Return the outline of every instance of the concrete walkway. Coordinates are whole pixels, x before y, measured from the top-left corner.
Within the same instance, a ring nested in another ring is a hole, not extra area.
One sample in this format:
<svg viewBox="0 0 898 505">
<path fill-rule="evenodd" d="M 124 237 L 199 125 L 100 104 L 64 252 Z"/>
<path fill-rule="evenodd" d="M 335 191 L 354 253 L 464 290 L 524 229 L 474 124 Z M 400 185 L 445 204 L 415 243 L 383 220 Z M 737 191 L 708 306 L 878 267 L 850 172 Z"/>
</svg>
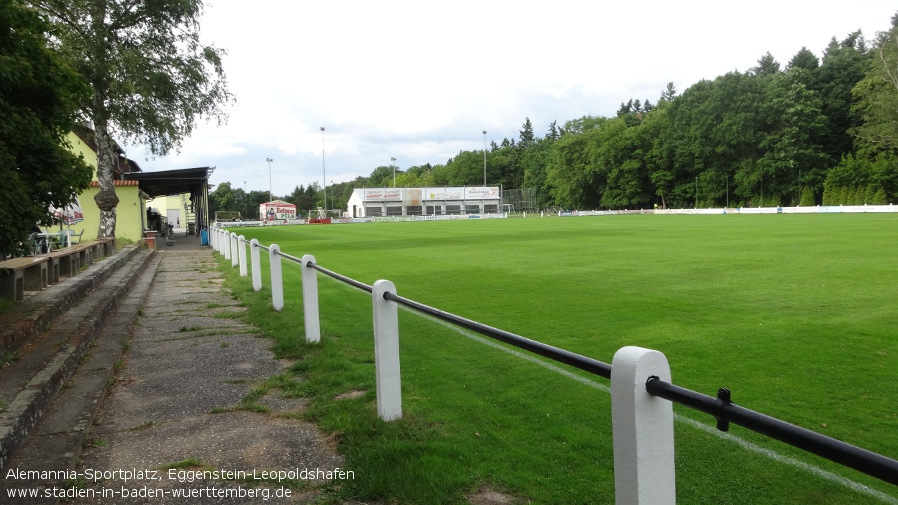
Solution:
<svg viewBox="0 0 898 505">
<path fill-rule="evenodd" d="M 263 472 L 316 470 L 331 471 L 342 466 L 341 458 L 329 448 L 314 425 L 294 419 L 303 406 L 302 400 L 287 400 L 276 396 L 262 400 L 271 410 L 265 413 L 236 410 L 244 396 L 263 380 L 280 373 L 286 364 L 276 361 L 268 350 L 271 342 L 258 336 L 258 330 L 232 317 L 242 309 L 221 287 L 222 279 L 210 248 L 189 247 L 188 238 L 179 238 L 174 247 L 158 247 L 162 259 L 133 334 L 123 366 L 93 428 L 90 443 L 81 460 L 80 471 L 102 472 L 103 481 L 89 484 L 84 491 L 93 490 L 93 499 L 76 499 L 75 503 L 259 503 L 268 496 L 267 503 L 307 503 L 318 497 L 314 482 L 296 475 L 290 484 L 262 480 Z M 190 498 L 178 497 L 176 493 L 192 493 Z"/>
</svg>

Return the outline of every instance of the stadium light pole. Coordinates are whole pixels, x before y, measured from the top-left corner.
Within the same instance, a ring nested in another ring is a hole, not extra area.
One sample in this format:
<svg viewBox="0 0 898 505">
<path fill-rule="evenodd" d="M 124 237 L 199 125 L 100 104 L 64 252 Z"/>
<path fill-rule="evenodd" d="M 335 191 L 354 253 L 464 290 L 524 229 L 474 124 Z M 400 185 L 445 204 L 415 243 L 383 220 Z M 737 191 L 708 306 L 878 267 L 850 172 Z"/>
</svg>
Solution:
<svg viewBox="0 0 898 505">
<path fill-rule="evenodd" d="M 761 175 L 760 182 L 759 187 L 760 185 L 760 199 L 759 206 L 757 207 L 761 208 L 763 205 L 763 175 Z"/>
<path fill-rule="evenodd" d="M 484 148 L 483 152 L 484 162 L 484 188 L 485 188 L 487 184 L 486 167 L 486 136 L 487 132 L 486 130 L 482 130 L 484 142 Z"/>
<path fill-rule="evenodd" d="M 696 175 L 695 180 L 695 207 L 697 210 L 697 184 L 698 178 Z"/>
<path fill-rule="evenodd" d="M 320 130 L 322 134 L 322 166 L 323 176 L 322 180 L 324 188 L 324 209 L 326 214 L 327 208 L 327 194 L 325 160 L 325 142 L 324 144 L 325 136 L 325 127 L 321 126 Z"/>
<path fill-rule="evenodd" d="M 272 185 L 271 168 L 271 164 L 274 160 L 270 158 L 266 158 L 267 163 L 268 161 L 269 169 L 270 183 L 269 198 L 269 202 L 273 201 L 272 190 Z"/>
<path fill-rule="evenodd" d="M 393 171 L 393 188 L 397 187 L 396 186 L 396 168 L 395 163 L 396 159 L 395 157 L 391 157 L 391 167 Z"/>
<path fill-rule="evenodd" d="M 245 191 L 244 192 L 245 206 L 245 210 L 246 214 L 243 219 L 248 219 L 248 199 L 247 186 L 247 182 L 245 179 L 244 183 L 244 187 Z"/>
</svg>

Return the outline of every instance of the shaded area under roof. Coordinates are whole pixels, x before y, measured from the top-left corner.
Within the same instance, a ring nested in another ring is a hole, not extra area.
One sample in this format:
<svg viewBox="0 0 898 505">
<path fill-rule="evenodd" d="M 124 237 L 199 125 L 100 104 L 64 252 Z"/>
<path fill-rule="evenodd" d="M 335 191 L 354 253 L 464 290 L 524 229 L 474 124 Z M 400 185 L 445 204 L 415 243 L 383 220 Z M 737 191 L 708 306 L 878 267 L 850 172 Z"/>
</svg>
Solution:
<svg viewBox="0 0 898 505">
<path fill-rule="evenodd" d="M 193 195 L 202 195 L 206 190 L 208 183 L 208 179 L 215 167 L 199 167 L 186 169 L 152 172 L 141 172 L 124 174 L 124 179 L 138 181 L 140 189 L 151 198 L 187 193 Z"/>
</svg>

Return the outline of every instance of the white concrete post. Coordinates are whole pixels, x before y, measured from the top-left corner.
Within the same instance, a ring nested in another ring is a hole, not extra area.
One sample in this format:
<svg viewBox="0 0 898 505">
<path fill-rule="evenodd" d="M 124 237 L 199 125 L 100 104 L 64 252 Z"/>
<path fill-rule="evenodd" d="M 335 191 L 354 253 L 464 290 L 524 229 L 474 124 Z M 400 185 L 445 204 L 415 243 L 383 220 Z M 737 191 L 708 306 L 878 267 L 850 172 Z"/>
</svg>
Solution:
<svg viewBox="0 0 898 505">
<path fill-rule="evenodd" d="M 239 254 L 238 256 L 239 249 L 238 238 L 235 232 L 230 233 L 231 255 L 231 262 L 232 268 L 238 265 L 239 261 Z"/>
<path fill-rule="evenodd" d="M 258 292 L 262 289 L 262 280 L 260 260 L 260 249 L 258 240 L 254 238 L 250 242 L 252 275 L 253 289 Z"/>
<path fill-rule="evenodd" d="M 281 258 L 278 254 L 280 250 L 278 245 L 272 244 L 269 249 L 270 267 L 270 278 L 272 294 L 272 300 L 273 308 L 277 311 L 281 311 L 284 306 L 284 298 L 282 272 Z"/>
<path fill-rule="evenodd" d="M 223 232 L 222 239 L 223 254 L 226 259 L 230 261 L 231 257 L 230 238 L 227 232 Z"/>
<path fill-rule="evenodd" d="M 245 236 L 241 235 L 237 237 L 239 257 L 240 276 L 243 277 L 247 276 L 247 241 L 245 240 Z"/>
<path fill-rule="evenodd" d="M 216 242 L 215 237 L 217 233 L 217 229 L 213 226 L 210 230 L 209 236 L 210 244 L 213 250 L 217 252 Z"/>
<path fill-rule="evenodd" d="M 402 417 L 401 387 L 399 354 L 398 313 L 397 303 L 385 300 L 383 296 L 385 292 L 397 293 L 394 284 L 386 280 L 378 280 L 373 284 L 372 297 L 375 349 L 376 391 L 378 415 L 383 421 L 391 421 Z"/>
<path fill-rule="evenodd" d="M 611 380 L 615 486 L 616 505 L 676 505 L 674 454 L 673 410 L 671 401 L 651 396 L 646 390 L 645 384 L 650 376 L 655 376 L 667 382 L 671 382 L 669 365 L 665 356 L 660 352 L 629 345 L 617 351 L 613 358 Z"/>
<path fill-rule="evenodd" d="M 306 343 L 316 343 L 320 342 L 320 320 L 318 290 L 317 275 L 317 271 L 306 266 L 309 262 L 316 263 L 314 255 L 304 255 L 301 259 L 301 273 L 303 300 L 305 329 L 306 339 Z"/>
<path fill-rule="evenodd" d="M 217 248 L 218 252 L 222 255 L 224 255 L 224 249 L 223 230 L 219 228 L 217 232 L 217 240 L 216 238 Z"/>
</svg>

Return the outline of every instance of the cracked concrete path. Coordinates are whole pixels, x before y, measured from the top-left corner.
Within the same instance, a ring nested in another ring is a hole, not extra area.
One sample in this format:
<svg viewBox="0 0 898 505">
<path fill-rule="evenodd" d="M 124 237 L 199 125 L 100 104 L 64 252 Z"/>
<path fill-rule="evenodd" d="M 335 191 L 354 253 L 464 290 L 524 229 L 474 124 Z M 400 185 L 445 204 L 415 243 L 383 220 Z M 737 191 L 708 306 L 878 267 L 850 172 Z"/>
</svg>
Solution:
<svg viewBox="0 0 898 505">
<path fill-rule="evenodd" d="M 81 490 L 93 496 L 73 499 L 74 503 L 261 503 L 309 503 L 321 498 L 317 487 L 327 482 L 327 473 L 342 467 L 342 461 L 314 425 L 296 419 L 295 412 L 302 410 L 302 399 L 271 398 L 266 403 L 270 412 L 251 412 L 234 409 L 256 384 L 282 371 L 283 365 L 269 352 L 270 340 L 259 337 L 259 330 L 227 315 L 243 309 L 221 286 L 223 281 L 210 249 L 166 251 L 133 334 L 126 360 L 92 430 L 92 444 L 83 454 L 80 469 L 102 479 L 88 484 Z M 276 475 L 295 478 L 288 482 L 268 478 L 271 471 L 286 472 Z"/>
</svg>

